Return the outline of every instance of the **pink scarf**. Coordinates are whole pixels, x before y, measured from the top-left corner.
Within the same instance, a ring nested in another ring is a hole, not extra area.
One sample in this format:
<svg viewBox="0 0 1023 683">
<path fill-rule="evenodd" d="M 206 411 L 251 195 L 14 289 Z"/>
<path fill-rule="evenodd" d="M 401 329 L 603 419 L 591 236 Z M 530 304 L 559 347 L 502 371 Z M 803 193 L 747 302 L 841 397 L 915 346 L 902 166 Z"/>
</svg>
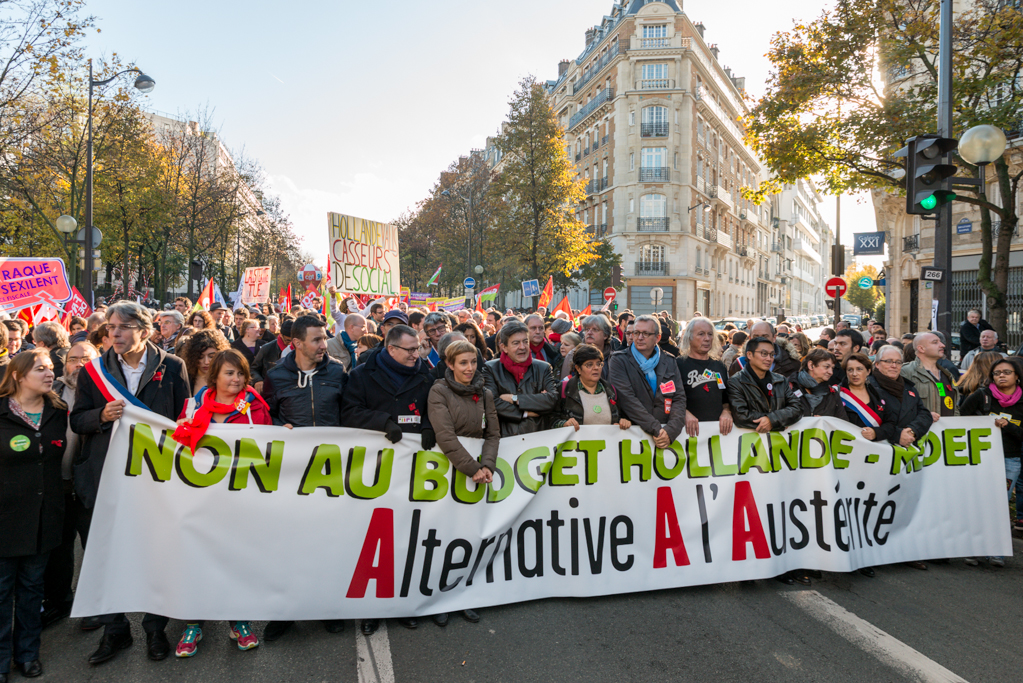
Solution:
<svg viewBox="0 0 1023 683">
<path fill-rule="evenodd" d="M 994 398 L 995 398 L 1002 408 L 1007 408 L 1017 403 L 1023 396 L 1023 389 L 1018 384 L 1015 388 L 1015 390 L 1011 395 L 1007 395 L 1001 392 L 993 382 L 988 386 Z"/>
</svg>

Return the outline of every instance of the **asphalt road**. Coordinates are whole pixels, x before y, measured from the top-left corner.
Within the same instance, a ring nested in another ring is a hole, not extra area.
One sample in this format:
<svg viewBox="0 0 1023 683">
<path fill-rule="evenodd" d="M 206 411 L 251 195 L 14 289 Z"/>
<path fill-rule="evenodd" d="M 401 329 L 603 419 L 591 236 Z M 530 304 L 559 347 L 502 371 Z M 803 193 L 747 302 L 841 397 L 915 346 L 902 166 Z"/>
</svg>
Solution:
<svg viewBox="0 0 1023 683">
<path fill-rule="evenodd" d="M 1023 620 L 1023 541 L 1015 539 L 1016 559 L 1008 558 L 1005 568 L 968 567 L 960 559 L 922 571 L 903 566 L 881 567 L 873 580 L 857 574 L 826 574 L 809 588 L 785 586 L 774 581 L 743 582 L 587 599 L 545 600 L 484 609 L 479 624 L 469 624 L 455 614 L 443 630 L 426 618 L 414 632 L 392 622 L 368 640 L 356 635 L 357 624 L 349 621 L 343 634 L 329 635 L 318 622 L 300 623 L 281 639 L 244 653 L 236 649 L 223 622 L 209 623 L 196 657 L 152 662 L 146 658 L 138 614 L 132 616 L 136 645 L 107 664 L 92 668 L 85 662 L 99 640 L 99 632 L 83 633 L 75 620 L 64 620 L 43 633 L 44 681 L 114 683 L 241 681 L 248 683 L 291 681 L 443 682 L 458 683 L 517 681 L 587 682 L 614 681 L 769 681 L 835 683 L 962 680 L 980 682 L 1017 680 L 1023 661 L 1017 627 Z M 172 620 L 167 633 L 173 642 L 180 635 L 182 623 Z"/>
</svg>

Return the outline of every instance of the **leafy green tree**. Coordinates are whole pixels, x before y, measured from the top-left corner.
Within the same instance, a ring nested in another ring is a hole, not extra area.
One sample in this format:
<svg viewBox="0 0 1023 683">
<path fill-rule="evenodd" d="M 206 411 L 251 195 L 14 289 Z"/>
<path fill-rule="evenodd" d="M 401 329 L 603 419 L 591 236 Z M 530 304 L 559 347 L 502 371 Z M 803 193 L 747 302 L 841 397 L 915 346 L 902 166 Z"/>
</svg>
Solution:
<svg viewBox="0 0 1023 683">
<path fill-rule="evenodd" d="M 868 265 L 858 268 L 853 264 L 848 267 L 844 276 L 847 286 L 847 290 L 844 298 L 862 311 L 872 315 L 875 310 L 877 303 L 883 300 L 883 296 L 879 293 L 879 289 L 875 287 L 864 289 L 859 287 L 859 280 L 864 277 L 869 277 L 873 280 L 877 279 L 877 270 L 873 265 Z"/>
</svg>

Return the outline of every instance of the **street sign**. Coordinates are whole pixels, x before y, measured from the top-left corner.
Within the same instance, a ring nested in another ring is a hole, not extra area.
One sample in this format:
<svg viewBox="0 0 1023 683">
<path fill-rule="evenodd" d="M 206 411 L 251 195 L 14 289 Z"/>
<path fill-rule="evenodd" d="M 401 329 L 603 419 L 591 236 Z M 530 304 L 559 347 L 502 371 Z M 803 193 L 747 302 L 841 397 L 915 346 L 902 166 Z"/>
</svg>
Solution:
<svg viewBox="0 0 1023 683">
<path fill-rule="evenodd" d="M 93 248 L 99 247 L 102 241 L 102 232 L 94 226 L 92 229 Z M 76 240 L 83 244 L 86 237 L 86 233 L 84 228 L 81 228 L 76 235 Z"/>
<path fill-rule="evenodd" d="M 885 287 L 886 285 L 886 279 L 884 275 L 882 275 L 880 279 L 874 281 L 874 286 L 877 287 Z"/>
<path fill-rule="evenodd" d="M 540 288 L 538 280 L 523 281 L 522 284 L 523 297 L 538 297 L 540 294 Z"/>
<path fill-rule="evenodd" d="M 865 276 L 859 279 L 858 286 L 863 289 L 868 289 L 874 287 L 874 280 L 870 277 Z"/>
<path fill-rule="evenodd" d="M 963 218 L 958 222 L 957 226 L 957 234 L 964 234 L 972 232 L 972 221 L 967 218 Z"/>
<path fill-rule="evenodd" d="M 844 279 L 837 277 L 833 277 L 826 282 L 825 290 L 828 296 L 837 298 L 843 296 L 847 290 L 847 285 Z"/>
<path fill-rule="evenodd" d="M 885 234 L 882 230 L 878 232 L 860 233 L 854 233 L 854 255 L 884 255 Z"/>
<path fill-rule="evenodd" d="M 921 274 L 920 279 L 925 281 L 940 282 L 944 280 L 944 269 L 925 267 L 921 269 Z"/>
<path fill-rule="evenodd" d="M 474 278 L 470 277 L 466 277 L 463 281 L 463 285 L 467 290 L 471 290 L 475 288 L 476 282 Z"/>
<path fill-rule="evenodd" d="M 615 299 L 617 295 L 617 291 L 612 287 L 607 287 L 603 292 L 603 297 L 605 301 L 611 301 Z"/>
</svg>

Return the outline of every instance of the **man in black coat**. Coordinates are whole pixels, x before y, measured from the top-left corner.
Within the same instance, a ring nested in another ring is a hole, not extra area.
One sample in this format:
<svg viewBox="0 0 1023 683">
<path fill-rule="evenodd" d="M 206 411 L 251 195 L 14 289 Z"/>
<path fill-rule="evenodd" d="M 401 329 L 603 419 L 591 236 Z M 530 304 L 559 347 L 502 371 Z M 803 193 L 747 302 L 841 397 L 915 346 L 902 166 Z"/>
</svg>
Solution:
<svg viewBox="0 0 1023 683">
<path fill-rule="evenodd" d="M 259 348 L 250 367 L 253 388 L 263 394 L 263 383 L 268 373 L 280 360 L 283 351 L 290 344 L 294 321 L 290 319 L 282 323 L 279 335 L 274 342 L 265 344 Z"/>
<path fill-rule="evenodd" d="M 342 426 L 383 432 L 389 441 L 396 443 L 402 439 L 404 433 L 417 433 L 421 435 L 422 448 L 429 450 L 436 446 L 436 438 L 430 422 L 427 407 L 430 390 L 435 380 L 432 374 L 430 365 L 419 357 L 420 350 L 419 337 L 415 330 L 407 325 L 397 324 L 390 328 L 382 345 L 365 355 L 366 360 L 351 372 L 342 407 Z M 361 629 L 363 634 L 370 635 L 379 628 L 379 619 L 363 619 Z M 407 628 L 416 628 L 416 619 L 400 619 Z"/>
<path fill-rule="evenodd" d="M 551 365 L 553 376 L 560 376 L 562 367 L 563 357 L 551 342 L 545 337 L 545 321 L 539 314 L 534 314 L 527 317 L 524 321 L 529 332 L 530 353 L 535 359 L 547 361 Z"/>
<path fill-rule="evenodd" d="M 990 330 L 994 329 L 987 320 L 982 319 L 982 315 L 980 309 L 971 309 L 967 314 L 967 318 L 962 324 L 960 330 L 960 358 L 964 358 L 970 351 L 980 346 L 980 333 L 985 330 Z"/>
<path fill-rule="evenodd" d="M 107 328 L 112 347 L 100 358 L 104 369 L 129 394 L 133 395 L 155 413 L 173 421 L 178 419 L 191 392 L 185 364 L 148 341 L 153 322 L 149 311 L 137 303 L 121 302 L 111 306 L 106 310 Z M 79 523 L 84 527 L 90 522 L 114 421 L 122 417 L 125 400 L 108 401 L 88 372 L 79 372 L 75 404 L 70 416 L 71 429 L 82 437 L 81 451 L 74 467 L 75 491 L 82 507 L 77 511 L 89 522 Z M 102 617 L 105 628 L 99 647 L 89 659 L 91 665 L 107 661 L 132 644 L 130 625 L 124 614 L 113 614 Z M 147 636 L 147 649 L 150 660 L 162 660 L 169 654 L 170 648 L 165 632 L 168 618 L 147 613 L 142 623 Z M 87 533 L 81 533 L 83 547 L 87 541 Z"/>
<path fill-rule="evenodd" d="M 493 395 L 501 426 L 502 437 L 536 432 L 546 428 L 548 422 L 554 418 L 559 396 L 558 388 L 549 363 L 530 357 L 529 330 L 525 324 L 515 319 L 509 319 L 498 334 L 497 344 L 500 354 L 498 358 L 487 362 L 484 369 L 486 385 Z"/>
</svg>

